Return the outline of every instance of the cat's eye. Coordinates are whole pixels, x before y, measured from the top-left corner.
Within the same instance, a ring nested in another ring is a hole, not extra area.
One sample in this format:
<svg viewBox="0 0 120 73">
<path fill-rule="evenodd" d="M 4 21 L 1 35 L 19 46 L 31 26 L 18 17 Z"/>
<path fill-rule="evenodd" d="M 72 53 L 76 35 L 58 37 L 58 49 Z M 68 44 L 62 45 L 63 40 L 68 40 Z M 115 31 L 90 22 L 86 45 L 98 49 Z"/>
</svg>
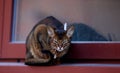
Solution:
<svg viewBox="0 0 120 73">
<path fill-rule="evenodd" d="M 68 40 L 63 40 L 62 44 L 63 42 L 63 44 L 68 43 Z"/>
<path fill-rule="evenodd" d="M 59 41 L 56 39 L 53 40 L 55 44 L 56 43 Z"/>
</svg>

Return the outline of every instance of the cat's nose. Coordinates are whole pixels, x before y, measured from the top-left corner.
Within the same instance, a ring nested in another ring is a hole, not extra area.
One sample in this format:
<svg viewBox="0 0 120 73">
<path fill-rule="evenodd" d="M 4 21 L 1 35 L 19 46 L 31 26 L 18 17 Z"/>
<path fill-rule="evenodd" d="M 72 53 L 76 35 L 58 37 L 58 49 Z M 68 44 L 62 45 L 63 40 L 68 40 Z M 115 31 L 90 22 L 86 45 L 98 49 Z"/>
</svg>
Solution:
<svg viewBox="0 0 120 73">
<path fill-rule="evenodd" d="M 59 52 L 63 51 L 63 47 L 57 47 L 57 51 Z"/>
</svg>

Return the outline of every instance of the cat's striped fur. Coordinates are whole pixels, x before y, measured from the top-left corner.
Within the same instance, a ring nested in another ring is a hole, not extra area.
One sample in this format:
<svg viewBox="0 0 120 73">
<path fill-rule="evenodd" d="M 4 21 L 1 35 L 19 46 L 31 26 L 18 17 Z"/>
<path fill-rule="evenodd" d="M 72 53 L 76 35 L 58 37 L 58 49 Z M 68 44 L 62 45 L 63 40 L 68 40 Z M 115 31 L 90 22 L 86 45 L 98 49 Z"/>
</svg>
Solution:
<svg viewBox="0 0 120 73">
<path fill-rule="evenodd" d="M 65 31 L 63 30 L 56 30 L 58 29 L 53 27 L 53 26 L 45 24 L 37 24 L 32 30 L 28 36 L 26 42 L 26 53 L 25 64 L 30 65 L 52 65 L 58 63 L 58 60 L 67 53 L 68 50 L 70 46 L 70 39 L 74 31 L 74 27 L 72 26 Z M 55 27 L 57 27 L 56 25 Z"/>
</svg>

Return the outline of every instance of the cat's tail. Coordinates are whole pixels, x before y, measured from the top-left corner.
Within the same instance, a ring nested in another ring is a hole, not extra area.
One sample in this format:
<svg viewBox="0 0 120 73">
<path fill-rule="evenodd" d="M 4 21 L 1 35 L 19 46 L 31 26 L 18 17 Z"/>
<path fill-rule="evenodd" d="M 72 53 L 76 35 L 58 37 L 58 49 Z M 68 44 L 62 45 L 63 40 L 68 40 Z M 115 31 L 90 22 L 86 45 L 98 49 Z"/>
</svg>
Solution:
<svg viewBox="0 0 120 73">
<path fill-rule="evenodd" d="M 53 61 L 53 57 L 54 57 L 52 53 L 50 51 L 44 50 L 41 52 L 45 54 L 50 57 L 46 58 L 47 59 L 36 59 L 38 60 L 34 59 L 28 59 L 25 63 L 26 65 L 35 66 L 50 66 L 54 64 Z"/>
</svg>

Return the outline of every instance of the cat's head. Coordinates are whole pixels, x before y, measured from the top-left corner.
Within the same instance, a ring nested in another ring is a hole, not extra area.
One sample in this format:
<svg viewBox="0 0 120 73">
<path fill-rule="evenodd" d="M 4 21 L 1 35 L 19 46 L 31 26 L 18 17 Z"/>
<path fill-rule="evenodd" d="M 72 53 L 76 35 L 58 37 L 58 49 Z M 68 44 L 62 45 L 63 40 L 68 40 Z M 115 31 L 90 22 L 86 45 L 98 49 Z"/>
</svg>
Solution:
<svg viewBox="0 0 120 73">
<path fill-rule="evenodd" d="M 69 48 L 70 44 L 70 40 L 73 34 L 74 30 L 74 26 L 70 26 L 66 31 L 59 31 L 61 30 L 56 31 L 56 30 L 49 26 L 47 28 L 48 35 L 50 38 L 50 43 L 49 43 L 51 47 L 51 49 L 53 49 L 57 51 L 57 52 L 61 52 Z"/>
</svg>

